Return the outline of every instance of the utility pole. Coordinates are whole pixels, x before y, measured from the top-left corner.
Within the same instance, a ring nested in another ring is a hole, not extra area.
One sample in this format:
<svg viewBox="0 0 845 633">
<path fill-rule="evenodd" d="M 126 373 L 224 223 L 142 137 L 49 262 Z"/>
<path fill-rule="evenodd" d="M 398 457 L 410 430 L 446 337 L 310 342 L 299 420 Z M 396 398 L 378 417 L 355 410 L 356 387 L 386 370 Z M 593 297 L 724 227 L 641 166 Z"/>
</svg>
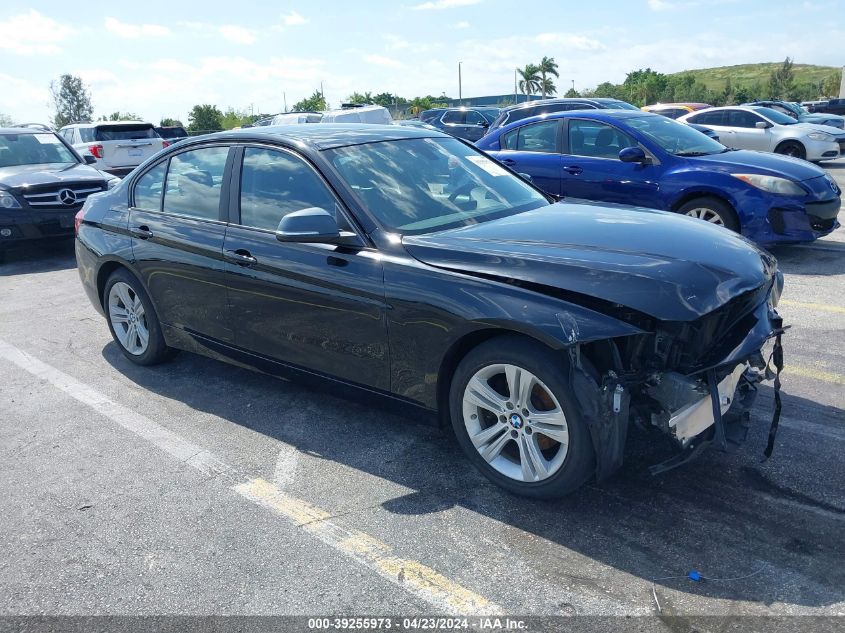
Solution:
<svg viewBox="0 0 845 633">
<path fill-rule="evenodd" d="M 286 94 L 283 90 L 283 98 L 284 108 L 284 112 L 286 112 L 288 111 L 286 99 Z"/>
<path fill-rule="evenodd" d="M 845 98 L 845 66 L 843 66 L 842 69 L 842 75 L 839 92 L 839 98 Z"/>
<path fill-rule="evenodd" d="M 573 79 L 571 80 L 572 86 L 573 93 L 575 90 L 575 80 Z"/>
<path fill-rule="evenodd" d="M 514 104 L 518 104 L 517 76 L 518 74 L 518 70 L 516 67 L 514 70 Z"/>
<path fill-rule="evenodd" d="M 462 85 L 461 70 L 461 66 L 462 62 L 460 60 L 458 63 L 458 76 L 459 98 L 459 106 L 462 105 Z"/>
</svg>

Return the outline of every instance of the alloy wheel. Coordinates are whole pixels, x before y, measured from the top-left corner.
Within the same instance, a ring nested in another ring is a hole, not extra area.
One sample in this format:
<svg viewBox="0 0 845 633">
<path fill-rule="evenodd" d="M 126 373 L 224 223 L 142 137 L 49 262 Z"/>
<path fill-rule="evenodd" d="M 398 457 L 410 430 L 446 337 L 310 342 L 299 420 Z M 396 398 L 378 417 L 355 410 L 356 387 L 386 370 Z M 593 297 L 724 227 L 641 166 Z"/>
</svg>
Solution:
<svg viewBox="0 0 845 633">
<path fill-rule="evenodd" d="M 468 382 L 463 395 L 463 419 L 470 441 L 485 461 L 498 472 L 514 480 L 524 482 L 537 482 L 547 479 L 559 471 L 566 459 L 569 445 L 569 429 L 565 415 L 557 399 L 548 387 L 535 375 L 523 368 L 510 364 L 492 364 L 477 371 Z"/>
<path fill-rule="evenodd" d="M 145 353 L 149 345 L 149 329 L 143 304 L 140 297 L 127 283 L 119 281 L 112 285 L 108 297 L 108 310 L 109 318 L 118 341 L 130 354 L 139 356 Z"/>
<path fill-rule="evenodd" d="M 688 211 L 686 215 L 700 219 L 720 226 L 725 226 L 723 219 L 719 214 L 711 209 L 704 207 L 700 208 L 695 208 Z"/>
</svg>

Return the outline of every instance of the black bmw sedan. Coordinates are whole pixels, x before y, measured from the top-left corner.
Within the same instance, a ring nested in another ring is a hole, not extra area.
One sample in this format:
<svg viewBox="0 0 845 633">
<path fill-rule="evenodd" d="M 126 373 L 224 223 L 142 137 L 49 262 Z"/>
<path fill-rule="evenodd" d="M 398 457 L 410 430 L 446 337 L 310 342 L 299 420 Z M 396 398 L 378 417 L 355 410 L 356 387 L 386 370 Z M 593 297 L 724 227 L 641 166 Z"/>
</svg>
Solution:
<svg viewBox="0 0 845 633">
<path fill-rule="evenodd" d="M 0 260 L 8 247 L 30 241 L 73 236 L 74 217 L 88 196 L 106 190 L 108 186 L 118 183 L 117 179 L 90 166 L 58 135 L 46 129 L 28 127 L 24 128 L 0 128 Z"/>
<path fill-rule="evenodd" d="M 468 458 L 494 482 L 517 494 L 553 498 L 573 491 L 590 478 L 605 479 L 621 465 L 628 427 L 633 421 L 671 437 L 678 452 L 663 468 L 677 466 L 707 445 L 736 440 L 734 410 L 748 406 L 766 367 L 761 347 L 781 330 L 775 307 L 783 284 L 774 259 L 734 233 L 697 219 L 663 212 L 558 203 L 469 145 L 439 132 L 405 127 L 312 125 L 241 130 L 188 140 L 149 159 L 109 193 L 90 199 L 79 214 L 76 251 L 82 283 L 93 305 L 104 314 L 116 344 L 131 362 L 152 366 L 179 348 L 286 376 L 323 379 L 327 385 L 355 388 L 438 416 L 441 423 L 451 427 Z"/>
</svg>

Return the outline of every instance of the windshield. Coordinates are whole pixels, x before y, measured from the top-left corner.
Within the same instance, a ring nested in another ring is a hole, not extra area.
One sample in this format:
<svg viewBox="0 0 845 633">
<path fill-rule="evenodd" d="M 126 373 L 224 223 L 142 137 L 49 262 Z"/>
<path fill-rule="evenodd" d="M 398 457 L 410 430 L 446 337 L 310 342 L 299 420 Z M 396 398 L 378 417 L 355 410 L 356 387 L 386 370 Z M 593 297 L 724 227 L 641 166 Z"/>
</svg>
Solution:
<svg viewBox="0 0 845 633">
<path fill-rule="evenodd" d="M 616 109 L 633 110 L 637 111 L 641 109 L 629 103 L 620 100 L 618 101 L 612 101 L 607 103 L 608 108 Z"/>
<path fill-rule="evenodd" d="M 770 108 L 764 107 L 754 107 L 753 110 L 772 121 L 773 123 L 781 125 L 793 125 L 797 123 L 795 119 L 787 115 Z"/>
<path fill-rule="evenodd" d="M 800 106 L 796 104 L 787 102 L 782 102 L 781 106 L 790 111 L 796 115 L 806 114 L 807 112 Z"/>
<path fill-rule="evenodd" d="M 677 156 L 695 156 L 720 153 L 726 150 L 725 146 L 683 123 L 658 115 L 634 117 L 625 120 L 626 123 L 660 146 L 664 151 Z"/>
<path fill-rule="evenodd" d="M 40 164 L 73 164 L 79 162 L 76 157 L 59 139 L 56 135 L 51 133 L 35 134 L 0 134 L 0 167 Z"/>
<path fill-rule="evenodd" d="M 388 230 L 404 234 L 417 234 L 473 224 L 518 213 L 550 204 L 546 197 L 505 169 L 498 163 L 455 139 L 439 138 L 420 138 L 377 142 L 326 150 L 328 158 L 368 211 Z"/>
<path fill-rule="evenodd" d="M 499 115 L 501 111 L 499 108 L 480 108 L 476 109 L 490 122 L 493 122 Z"/>
</svg>

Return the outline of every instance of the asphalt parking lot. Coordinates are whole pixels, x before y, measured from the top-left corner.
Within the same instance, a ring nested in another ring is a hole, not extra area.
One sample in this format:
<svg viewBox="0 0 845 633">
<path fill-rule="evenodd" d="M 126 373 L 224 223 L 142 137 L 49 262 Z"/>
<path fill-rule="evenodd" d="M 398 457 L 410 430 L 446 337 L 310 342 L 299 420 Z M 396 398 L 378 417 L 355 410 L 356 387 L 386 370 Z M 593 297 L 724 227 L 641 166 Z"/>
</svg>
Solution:
<svg viewBox="0 0 845 633">
<path fill-rule="evenodd" d="M 748 442 L 736 453 L 711 452 L 676 471 L 652 478 L 646 467 L 665 458 L 665 448 L 635 434 L 622 471 L 602 485 L 590 485 L 563 501 L 544 503 L 516 498 L 494 487 L 466 463 L 448 434 L 361 402 L 353 402 L 183 352 L 164 367 L 142 368 L 125 361 L 81 289 L 70 243 L 12 252 L 0 270 L 0 382 L 3 396 L 0 437 L 0 615 L 45 614 L 359 614 L 500 613 L 520 615 L 648 615 L 660 613 L 687 615 L 845 615 L 845 262 L 845 228 L 811 245 L 774 249 L 787 280 L 780 312 L 792 327 L 785 338 L 784 417 L 773 458 L 761 463 L 773 403 L 771 387 L 762 387 Z M 826 166 L 845 189 L 845 159 Z M 685 578 L 692 569 L 711 579 L 700 583 Z"/>
</svg>

